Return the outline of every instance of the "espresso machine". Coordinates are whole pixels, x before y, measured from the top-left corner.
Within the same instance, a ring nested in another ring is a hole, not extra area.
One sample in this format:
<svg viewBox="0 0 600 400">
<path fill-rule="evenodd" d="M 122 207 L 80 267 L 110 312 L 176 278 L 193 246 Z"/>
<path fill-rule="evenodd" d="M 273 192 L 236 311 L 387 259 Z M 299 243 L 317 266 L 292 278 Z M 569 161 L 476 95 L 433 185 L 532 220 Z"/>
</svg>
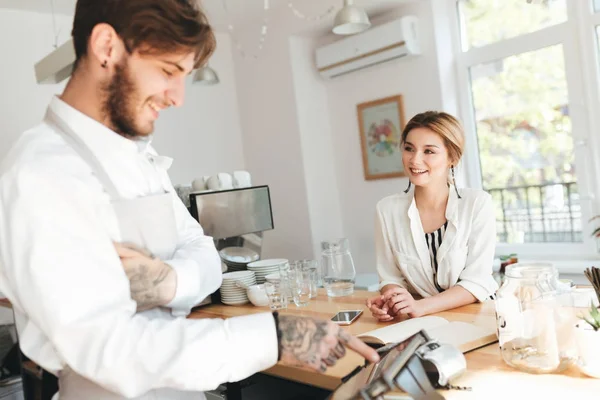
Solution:
<svg viewBox="0 0 600 400">
<path fill-rule="evenodd" d="M 233 247 L 247 248 L 253 250 L 260 258 L 262 248 L 263 232 L 274 229 L 269 187 L 265 185 L 227 190 L 193 192 L 189 194 L 190 203 L 189 210 L 193 217 L 199 222 L 207 236 L 213 237 L 217 250 Z"/>
</svg>

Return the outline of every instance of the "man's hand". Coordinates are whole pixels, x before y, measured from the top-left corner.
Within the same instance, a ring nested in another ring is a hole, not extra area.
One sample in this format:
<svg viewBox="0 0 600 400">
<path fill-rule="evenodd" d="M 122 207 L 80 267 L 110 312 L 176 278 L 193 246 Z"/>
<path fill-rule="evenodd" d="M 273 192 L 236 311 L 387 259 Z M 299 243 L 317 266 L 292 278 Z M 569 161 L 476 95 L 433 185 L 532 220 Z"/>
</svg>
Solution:
<svg viewBox="0 0 600 400">
<path fill-rule="evenodd" d="M 327 367 L 332 366 L 346 354 L 346 346 L 372 362 L 379 362 L 379 356 L 377 352 L 355 337 L 343 330 L 336 324 L 330 321 L 287 315 L 279 315 L 279 328 L 281 336 L 279 344 L 281 356 L 281 361 L 289 365 L 304 366 L 323 373 Z"/>
<path fill-rule="evenodd" d="M 155 258 L 146 250 L 130 244 L 120 243 L 115 243 L 115 248 L 121 259 L 122 264 L 130 283 L 130 289 L 132 298 L 137 302 L 137 310 L 142 311 L 168 304 L 175 297 L 177 282 L 177 277 L 175 272 L 170 266 L 159 259 Z"/>
</svg>

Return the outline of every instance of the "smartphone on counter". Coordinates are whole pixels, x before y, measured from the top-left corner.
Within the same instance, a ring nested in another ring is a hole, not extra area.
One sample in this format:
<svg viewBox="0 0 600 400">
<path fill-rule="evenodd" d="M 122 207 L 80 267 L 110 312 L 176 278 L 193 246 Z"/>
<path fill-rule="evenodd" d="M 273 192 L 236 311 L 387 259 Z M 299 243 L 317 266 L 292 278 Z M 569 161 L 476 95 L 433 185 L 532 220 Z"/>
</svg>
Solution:
<svg viewBox="0 0 600 400">
<path fill-rule="evenodd" d="M 341 311 L 336 314 L 331 320 L 333 320 L 331 321 L 340 325 L 349 325 L 353 323 L 362 313 L 362 310 L 344 310 L 346 311 Z"/>
</svg>

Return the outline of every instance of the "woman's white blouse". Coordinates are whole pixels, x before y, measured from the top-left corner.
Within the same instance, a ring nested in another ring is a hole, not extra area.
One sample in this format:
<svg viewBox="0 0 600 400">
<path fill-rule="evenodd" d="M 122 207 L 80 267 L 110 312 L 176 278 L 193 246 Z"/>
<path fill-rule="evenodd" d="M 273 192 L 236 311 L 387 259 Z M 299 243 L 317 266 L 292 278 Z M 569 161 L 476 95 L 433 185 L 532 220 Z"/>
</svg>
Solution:
<svg viewBox="0 0 600 400">
<path fill-rule="evenodd" d="M 479 301 L 483 301 L 494 294 L 498 286 L 492 275 L 492 269 L 496 240 L 496 224 L 493 203 L 490 195 L 482 190 L 470 189 L 459 189 L 461 200 L 457 196 L 453 186 L 451 187 L 446 212 L 448 224 L 442 243 L 437 253 L 438 269 L 437 280 L 441 288 L 445 290 L 456 285 L 462 286 L 476 297 Z M 414 200 L 414 189 L 407 193 L 401 193 L 384 198 L 377 205 L 375 236 L 377 267 L 381 288 L 391 283 L 404 287 L 412 293 L 424 297 L 432 296 L 439 293 L 434 283 L 434 272 L 419 213 Z"/>
</svg>

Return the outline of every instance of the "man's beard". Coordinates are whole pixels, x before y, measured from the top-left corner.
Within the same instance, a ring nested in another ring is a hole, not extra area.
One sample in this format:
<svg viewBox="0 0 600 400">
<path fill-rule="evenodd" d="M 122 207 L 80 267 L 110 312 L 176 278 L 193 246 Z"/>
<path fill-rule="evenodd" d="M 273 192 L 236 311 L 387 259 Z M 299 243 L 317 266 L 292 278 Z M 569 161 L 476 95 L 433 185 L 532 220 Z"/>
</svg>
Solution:
<svg viewBox="0 0 600 400">
<path fill-rule="evenodd" d="M 130 75 L 128 65 L 126 59 L 122 63 L 116 64 L 113 79 L 103 88 L 104 98 L 102 109 L 103 115 L 107 118 L 111 128 L 121 135 L 128 138 L 134 138 L 149 135 L 153 130 L 143 131 L 136 124 L 135 118 L 136 114 L 136 101 L 139 100 L 137 94 L 137 88 Z"/>
</svg>

